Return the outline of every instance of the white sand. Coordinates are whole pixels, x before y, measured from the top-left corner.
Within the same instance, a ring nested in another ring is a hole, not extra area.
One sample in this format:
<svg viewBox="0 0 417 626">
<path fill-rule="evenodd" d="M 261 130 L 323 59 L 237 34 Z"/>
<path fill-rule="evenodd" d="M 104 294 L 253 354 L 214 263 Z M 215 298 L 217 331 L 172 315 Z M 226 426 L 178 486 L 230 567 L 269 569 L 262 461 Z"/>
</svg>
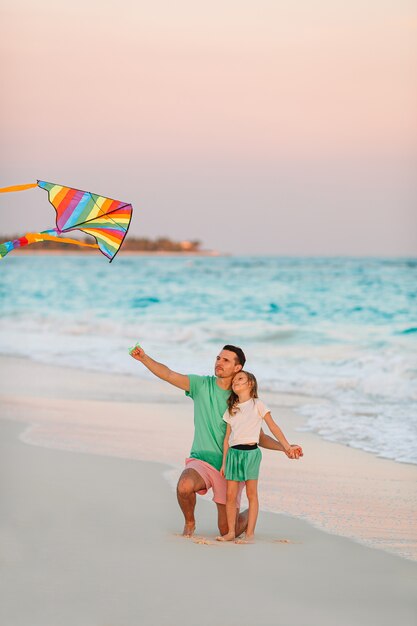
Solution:
<svg viewBox="0 0 417 626">
<path fill-rule="evenodd" d="M 191 440 L 192 403 L 172 389 L 126 377 L 110 376 L 103 388 L 103 375 L 49 367 L 15 359 L 0 359 L 0 398 L 1 408 L 0 437 L 1 504 L 0 519 L 0 626 L 128 626 L 135 624 L 190 625 L 276 624 L 349 626 L 353 624 L 414 626 L 417 614 L 416 593 L 417 563 L 322 532 L 295 517 L 261 513 L 258 525 L 258 542 L 253 546 L 215 543 L 215 506 L 199 498 L 197 518 L 201 540 L 186 540 L 176 535 L 183 523 L 173 492 L 161 473 L 181 464 Z M 374 476 L 361 496 L 364 506 L 360 510 L 350 509 L 350 516 L 365 517 L 379 483 L 389 479 L 391 466 L 401 468 L 394 482 L 401 500 L 410 487 L 414 469 L 328 443 L 305 433 L 296 433 L 307 454 L 298 464 L 273 453 L 264 453 L 264 491 L 269 491 L 269 471 L 279 475 L 280 496 L 289 510 L 298 499 L 306 509 L 311 488 L 313 501 L 318 499 L 325 519 L 334 504 L 334 489 L 351 474 L 355 485 L 347 497 L 339 492 L 337 504 L 344 512 L 358 503 L 353 497 L 358 485 L 363 488 L 355 463 L 375 462 Z M 44 448 L 44 444 L 93 451 L 96 455 Z M 288 409 L 280 423 L 293 438 L 292 418 Z M 155 459 L 155 454 L 171 466 L 132 459 Z M 29 430 L 9 420 L 38 424 Z M 344 449 L 349 455 L 347 468 L 339 460 Z M 41 444 L 29 446 L 24 441 Z"/>
</svg>

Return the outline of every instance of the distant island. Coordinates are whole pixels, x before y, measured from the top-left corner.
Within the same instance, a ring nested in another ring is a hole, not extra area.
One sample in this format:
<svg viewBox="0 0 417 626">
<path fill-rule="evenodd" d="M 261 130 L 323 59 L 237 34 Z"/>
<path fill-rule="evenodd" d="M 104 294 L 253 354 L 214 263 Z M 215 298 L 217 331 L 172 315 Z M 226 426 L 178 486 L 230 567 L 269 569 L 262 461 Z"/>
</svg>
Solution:
<svg viewBox="0 0 417 626">
<path fill-rule="evenodd" d="M 197 240 L 189 241 L 190 240 L 185 240 L 178 242 L 165 237 L 155 239 L 127 237 L 126 238 L 123 244 L 123 251 L 154 252 L 201 252 L 201 242 Z"/>
<path fill-rule="evenodd" d="M 190 240 L 174 241 L 166 237 L 160 237 L 155 239 L 131 237 L 127 236 L 121 248 L 120 252 L 136 253 L 141 254 L 151 253 L 168 254 L 186 254 L 209 255 L 217 256 L 218 252 L 211 250 L 205 250 L 201 249 L 201 242 L 197 240 Z M 78 246 L 51 241 L 43 241 L 16 249 L 14 251 L 18 253 L 35 253 L 39 252 L 46 253 L 50 252 L 55 254 L 64 253 L 84 253 L 95 252 L 90 248 L 83 248 Z M 17 239 L 17 236 L 6 236 L 1 236 L 1 241 L 7 241 Z M 92 243 L 95 241 L 90 237 L 85 237 L 78 240 L 88 243 Z"/>
</svg>

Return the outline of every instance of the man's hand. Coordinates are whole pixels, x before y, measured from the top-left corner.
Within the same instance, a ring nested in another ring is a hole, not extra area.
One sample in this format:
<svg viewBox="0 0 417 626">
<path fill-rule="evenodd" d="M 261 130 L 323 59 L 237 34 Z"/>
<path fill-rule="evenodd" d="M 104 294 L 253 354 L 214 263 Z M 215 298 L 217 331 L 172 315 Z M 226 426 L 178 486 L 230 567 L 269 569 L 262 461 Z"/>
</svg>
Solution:
<svg viewBox="0 0 417 626">
<path fill-rule="evenodd" d="M 138 344 L 131 350 L 130 351 L 130 355 L 135 359 L 139 361 L 143 361 L 143 360 L 146 356 L 145 352 L 142 347 Z"/>
<path fill-rule="evenodd" d="M 302 447 L 296 444 L 292 444 L 285 452 L 288 458 L 293 459 L 298 459 L 303 456 L 303 452 Z"/>
<path fill-rule="evenodd" d="M 283 445 L 278 441 L 274 438 L 270 436 L 265 434 L 261 428 L 260 434 L 259 445 L 263 448 L 272 450 L 285 452 L 288 458 L 293 459 L 298 459 L 303 456 L 303 451 L 300 445 L 294 444 L 289 447 L 287 451 L 285 450 Z"/>
</svg>

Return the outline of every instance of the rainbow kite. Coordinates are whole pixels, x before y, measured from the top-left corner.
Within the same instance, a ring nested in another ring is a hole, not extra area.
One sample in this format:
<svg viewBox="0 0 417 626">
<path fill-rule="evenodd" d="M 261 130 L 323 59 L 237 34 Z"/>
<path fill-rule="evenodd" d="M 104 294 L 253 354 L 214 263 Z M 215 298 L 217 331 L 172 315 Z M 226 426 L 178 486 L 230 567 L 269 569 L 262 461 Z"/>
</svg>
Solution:
<svg viewBox="0 0 417 626">
<path fill-rule="evenodd" d="M 19 191 L 37 187 L 47 190 L 50 203 L 54 206 L 56 213 L 56 228 L 36 233 L 29 233 L 18 239 L 0 244 L 0 259 L 15 248 L 42 241 L 55 241 L 87 247 L 98 248 L 111 262 L 121 246 L 129 228 L 133 210 L 130 204 L 76 189 L 38 180 L 37 183 L 4 188 L 0 188 L 0 193 Z M 75 230 L 80 230 L 96 239 L 96 245 L 60 236 Z"/>
</svg>

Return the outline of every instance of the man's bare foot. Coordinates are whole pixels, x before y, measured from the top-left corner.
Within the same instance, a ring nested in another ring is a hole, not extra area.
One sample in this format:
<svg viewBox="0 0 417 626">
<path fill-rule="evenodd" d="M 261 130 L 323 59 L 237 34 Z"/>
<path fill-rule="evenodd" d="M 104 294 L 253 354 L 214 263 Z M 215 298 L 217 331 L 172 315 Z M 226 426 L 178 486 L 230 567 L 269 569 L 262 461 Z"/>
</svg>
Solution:
<svg viewBox="0 0 417 626">
<path fill-rule="evenodd" d="M 255 539 L 254 535 L 247 535 L 247 533 L 243 539 L 237 539 L 235 542 L 235 543 L 240 544 L 251 544 L 255 543 Z"/>
<path fill-rule="evenodd" d="M 234 541 L 235 539 L 235 534 L 233 533 L 228 533 L 224 535 L 216 537 L 216 540 L 222 542 L 230 541 Z"/>
<path fill-rule="evenodd" d="M 187 522 L 184 526 L 183 533 L 182 533 L 184 537 L 190 538 L 194 535 L 195 529 L 195 524 L 193 523 L 187 524 Z"/>
</svg>

